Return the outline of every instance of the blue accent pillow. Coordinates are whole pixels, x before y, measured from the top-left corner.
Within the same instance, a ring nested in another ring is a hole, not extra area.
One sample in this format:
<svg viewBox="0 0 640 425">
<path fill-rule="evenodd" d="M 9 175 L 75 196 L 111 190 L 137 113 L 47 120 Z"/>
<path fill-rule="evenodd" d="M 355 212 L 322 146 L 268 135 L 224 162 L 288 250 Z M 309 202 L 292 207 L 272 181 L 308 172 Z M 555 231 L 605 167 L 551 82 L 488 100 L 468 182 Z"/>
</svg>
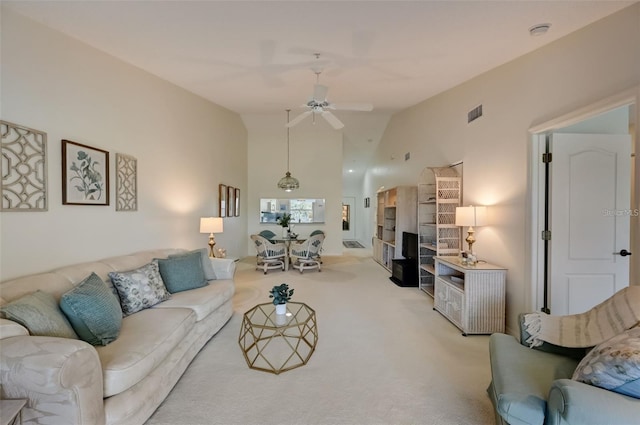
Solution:
<svg viewBox="0 0 640 425">
<path fill-rule="evenodd" d="M 0 311 L 4 313 L 5 317 L 18 323 L 27 328 L 32 336 L 47 336 L 77 339 L 79 338 L 59 307 L 55 297 L 51 294 L 39 290 L 31 294 L 26 295 L 5 305 L 0 307 Z"/>
<path fill-rule="evenodd" d="M 201 255 L 201 261 L 205 279 L 208 281 L 217 279 L 211 260 L 208 253 L 207 249 L 203 248 L 201 249 L 195 250 L 188 253 L 176 254 L 171 255 L 168 257 L 169 259 L 186 255 L 191 254 L 198 251 Z"/>
<path fill-rule="evenodd" d="M 170 293 L 174 293 L 206 286 L 208 283 L 205 278 L 201 260 L 202 256 L 200 252 L 196 251 L 179 256 L 175 256 L 165 259 L 158 259 L 159 270 L 166 287 Z"/>
<path fill-rule="evenodd" d="M 628 330 L 602 343 L 591 350 L 580 363 L 574 373 L 572 379 L 640 399 L 640 326 Z"/>
<path fill-rule="evenodd" d="M 75 331 L 81 339 L 91 344 L 104 346 L 115 340 L 119 335 L 122 323 L 122 310 L 118 299 L 111 290 L 97 274 L 92 274 L 60 298 L 60 306 Z"/>
</svg>

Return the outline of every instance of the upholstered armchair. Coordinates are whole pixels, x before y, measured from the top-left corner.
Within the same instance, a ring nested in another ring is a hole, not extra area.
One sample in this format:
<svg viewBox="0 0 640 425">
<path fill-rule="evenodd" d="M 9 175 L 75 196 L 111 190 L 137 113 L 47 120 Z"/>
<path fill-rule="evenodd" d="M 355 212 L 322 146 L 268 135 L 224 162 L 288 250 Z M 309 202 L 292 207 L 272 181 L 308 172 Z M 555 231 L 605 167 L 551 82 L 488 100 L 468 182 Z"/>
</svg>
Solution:
<svg viewBox="0 0 640 425">
<path fill-rule="evenodd" d="M 302 275 L 304 270 L 317 268 L 320 273 L 321 269 L 321 262 L 319 259 L 319 255 L 324 239 L 324 234 L 317 234 L 312 236 L 311 236 L 306 240 L 302 242 L 291 244 L 290 249 L 290 254 L 292 261 L 292 267 L 299 270 Z"/>
<path fill-rule="evenodd" d="M 285 258 L 287 254 L 287 249 L 284 243 L 273 243 L 259 235 L 251 235 L 251 238 L 254 242 L 257 252 L 257 265 L 256 269 L 262 269 L 266 276 L 268 269 L 279 269 L 284 270 L 285 266 Z"/>
</svg>

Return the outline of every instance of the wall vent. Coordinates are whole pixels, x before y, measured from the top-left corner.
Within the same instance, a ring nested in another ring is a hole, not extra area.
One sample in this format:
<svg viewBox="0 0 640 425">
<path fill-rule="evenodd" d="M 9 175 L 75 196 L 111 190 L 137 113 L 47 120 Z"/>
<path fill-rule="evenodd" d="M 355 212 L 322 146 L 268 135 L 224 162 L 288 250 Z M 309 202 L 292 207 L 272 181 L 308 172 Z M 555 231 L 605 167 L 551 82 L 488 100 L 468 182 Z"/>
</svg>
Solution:
<svg viewBox="0 0 640 425">
<path fill-rule="evenodd" d="M 468 112 L 468 123 L 470 123 L 483 115 L 482 108 L 482 104 Z"/>
<path fill-rule="evenodd" d="M 405 161 L 408 161 L 410 158 L 410 152 L 406 152 L 408 153 L 405 153 Z"/>
</svg>

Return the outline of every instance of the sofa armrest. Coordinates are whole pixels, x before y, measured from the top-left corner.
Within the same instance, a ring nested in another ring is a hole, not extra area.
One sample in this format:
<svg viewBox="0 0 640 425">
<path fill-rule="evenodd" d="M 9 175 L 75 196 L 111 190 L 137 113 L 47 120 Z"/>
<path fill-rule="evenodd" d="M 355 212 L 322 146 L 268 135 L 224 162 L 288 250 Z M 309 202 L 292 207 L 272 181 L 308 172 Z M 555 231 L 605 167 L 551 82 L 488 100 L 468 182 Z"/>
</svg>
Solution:
<svg viewBox="0 0 640 425">
<path fill-rule="evenodd" d="M 576 424 L 584 425 L 621 424 L 637 423 L 640 413 L 640 400 L 600 388 L 569 379 L 559 379 L 554 382 L 551 387 L 547 404 L 547 425 Z"/>
<path fill-rule="evenodd" d="M 216 279 L 233 279 L 235 273 L 236 267 L 235 260 L 231 259 L 221 258 L 210 258 L 210 260 L 216 276 Z"/>
<path fill-rule="evenodd" d="M 17 336 L 28 336 L 29 332 L 26 328 L 18 323 L 8 319 L 0 318 L 0 339 L 2 339 Z"/>
<path fill-rule="evenodd" d="M 62 338 L 34 336 L 16 336 L 0 340 L 0 381 L 2 385 L 2 398 L 28 399 L 27 405 L 22 412 L 24 422 L 38 424 L 52 423 L 77 424 L 104 424 L 105 418 L 103 400 L 103 383 L 101 363 L 96 350 L 84 341 Z"/>
</svg>

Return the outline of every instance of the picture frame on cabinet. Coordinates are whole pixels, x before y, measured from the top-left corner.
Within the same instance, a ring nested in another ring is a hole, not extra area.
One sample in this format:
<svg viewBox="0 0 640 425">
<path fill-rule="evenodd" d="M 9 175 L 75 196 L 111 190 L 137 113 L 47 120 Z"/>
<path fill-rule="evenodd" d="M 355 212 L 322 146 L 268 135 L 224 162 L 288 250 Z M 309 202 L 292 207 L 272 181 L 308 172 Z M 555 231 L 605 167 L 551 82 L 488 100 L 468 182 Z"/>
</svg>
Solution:
<svg viewBox="0 0 640 425">
<path fill-rule="evenodd" d="M 62 140 L 62 187 L 63 205 L 94 205 L 105 206 L 109 205 L 109 152 L 104 150 L 67 140 Z"/>
</svg>

